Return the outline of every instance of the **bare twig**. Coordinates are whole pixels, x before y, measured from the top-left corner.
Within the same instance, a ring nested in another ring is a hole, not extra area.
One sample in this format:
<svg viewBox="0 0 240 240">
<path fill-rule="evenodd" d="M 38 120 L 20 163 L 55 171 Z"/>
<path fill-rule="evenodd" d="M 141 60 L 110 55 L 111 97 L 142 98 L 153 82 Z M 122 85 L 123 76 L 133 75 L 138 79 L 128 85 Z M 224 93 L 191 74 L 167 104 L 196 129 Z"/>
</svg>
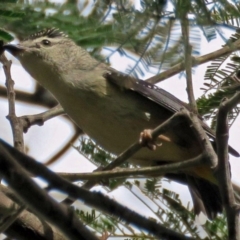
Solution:
<svg viewBox="0 0 240 240">
<path fill-rule="evenodd" d="M 195 133 L 195 135 L 198 140 L 199 144 L 201 144 L 202 148 L 204 153 L 208 155 L 208 157 L 204 158 L 205 160 L 205 164 L 207 164 L 210 168 L 214 169 L 217 166 L 218 162 L 217 156 L 210 142 L 209 138 L 206 133 L 203 129 L 201 124 L 197 115 L 193 113 L 189 113 L 188 111 L 184 110 L 186 115 L 188 115 L 188 120 L 191 127 L 192 125 L 192 129 Z"/>
<path fill-rule="evenodd" d="M 6 76 L 6 83 L 7 93 L 9 105 L 9 112 L 7 118 L 9 119 L 12 129 L 14 145 L 14 147 L 23 152 L 24 152 L 24 145 L 23 132 L 21 120 L 16 116 L 15 111 L 15 97 L 14 86 L 14 82 L 11 77 L 11 73 L 10 70 L 12 62 L 7 60 L 7 59 L 3 53 L 0 57 L 0 61 L 3 65 L 4 72 Z"/>
<path fill-rule="evenodd" d="M 59 103 L 58 105 L 44 112 L 39 114 L 22 116 L 20 118 L 22 121 L 22 126 L 25 133 L 26 133 L 31 126 L 36 125 L 42 126 L 44 123 L 46 121 L 57 116 L 59 116 L 63 114 L 65 114 L 65 112 L 61 105 Z"/>
<path fill-rule="evenodd" d="M 218 166 L 216 170 L 216 177 L 217 177 L 221 194 L 223 203 L 226 211 L 227 216 L 228 228 L 228 238 L 232 240 L 240 240 L 240 232 L 239 225 L 240 221 L 239 216 L 239 206 L 238 208 L 235 201 L 233 187 L 231 181 L 231 175 L 229 167 L 228 156 L 228 139 L 229 135 L 228 130 L 228 123 L 227 118 L 228 114 L 240 101 L 240 92 L 237 92 L 232 98 L 228 100 L 224 99 L 220 105 L 219 111 L 217 116 L 217 120 L 216 139 L 218 159 L 219 159 Z"/>
<path fill-rule="evenodd" d="M 185 65 L 187 80 L 187 90 L 189 101 L 190 106 L 192 111 L 189 115 L 187 111 L 186 113 L 189 117 L 189 124 L 193 126 L 193 131 L 195 132 L 195 136 L 198 138 L 198 142 L 202 145 L 203 152 L 208 153 L 209 157 L 205 158 L 208 162 L 207 163 L 210 167 L 214 168 L 217 164 L 217 158 L 215 153 L 205 131 L 204 131 L 202 126 L 197 115 L 198 112 L 193 90 L 192 77 L 191 68 L 192 70 L 192 60 L 191 53 L 192 47 L 190 46 L 189 39 L 189 26 L 188 20 L 185 14 L 188 12 L 184 12 L 181 21 L 182 33 L 184 42 L 185 50 Z"/>
<path fill-rule="evenodd" d="M 156 176 L 160 176 L 166 173 L 180 172 L 182 170 L 202 164 L 208 156 L 203 154 L 200 154 L 200 155 L 192 159 L 191 159 L 184 161 L 158 166 L 131 169 L 119 168 L 110 171 L 106 171 L 87 173 L 62 173 L 58 172 L 57 174 L 62 177 L 70 181 L 91 180 L 97 180 L 113 178 L 130 177 L 132 176 L 137 177 Z"/>
<path fill-rule="evenodd" d="M 25 103 L 29 103 L 42 106 L 49 108 L 56 106 L 57 102 L 52 96 L 52 98 L 48 97 L 49 98 L 43 98 L 46 94 L 39 95 L 41 94 L 37 91 L 33 92 L 35 93 L 30 93 L 18 90 L 15 90 L 15 92 L 17 96 L 17 101 L 19 101 Z M 0 97 L 6 98 L 6 88 L 1 86 L 0 87 Z"/>
<path fill-rule="evenodd" d="M 46 166 L 48 166 L 52 164 L 58 160 L 59 160 L 59 159 L 73 144 L 79 137 L 79 136 L 84 133 L 83 132 L 80 128 L 75 125 L 74 124 L 75 130 L 74 134 L 71 138 L 59 151 L 43 164 Z"/>
<path fill-rule="evenodd" d="M 192 57 L 192 66 L 197 66 L 215 59 L 238 50 L 240 49 L 240 39 L 232 43 L 230 43 L 222 48 L 214 52 L 201 56 L 196 58 Z M 159 74 L 147 79 L 146 81 L 154 84 L 164 80 L 178 73 L 179 73 L 185 69 L 185 65 L 184 61 L 178 64 L 177 64 L 171 68 Z"/>
<path fill-rule="evenodd" d="M 182 35 L 183 37 L 184 46 L 185 54 L 184 53 L 185 59 L 185 66 L 186 74 L 187 86 L 187 90 L 189 102 L 189 104 L 192 112 L 193 111 L 196 115 L 198 111 L 196 101 L 194 95 L 192 79 L 192 57 L 191 55 L 192 51 L 192 47 L 189 42 L 189 23 L 187 18 L 185 14 L 181 20 Z"/>
<path fill-rule="evenodd" d="M 24 152 L 24 144 L 23 131 L 21 119 L 16 116 L 15 109 L 15 99 L 14 82 L 11 76 L 11 66 L 12 62 L 7 59 L 4 54 L 5 53 L 1 53 L 0 57 L 0 61 L 3 65 L 4 72 L 6 77 L 6 81 L 5 85 L 6 85 L 8 101 L 9 111 L 7 118 L 10 122 L 10 123 L 12 130 L 14 146 L 17 149 L 22 152 Z M 4 223 L 1 227 L 0 232 L 5 231 L 8 227 L 12 225 L 21 213 L 25 208 L 24 204 L 20 204 L 19 209 L 15 210 L 5 219 Z"/>
<path fill-rule="evenodd" d="M 197 117 L 198 111 L 196 101 L 194 95 L 192 79 L 192 58 L 191 54 L 192 48 L 189 42 L 189 25 L 188 20 L 186 16 L 187 11 L 182 17 L 181 22 L 182 33 L 184 42 L 185 56 L 185 64 L 186 74 L 187 86 L 187 90 L 189 101 L 190 108 L 192 112 L 189 115 L 189 124 L 193 126 L 193 129 L 195 133 L 195 135 L 198 139 L 198 141 L 202 146 L 203 152 L 208 153 L 208 157 L 204 158 L 208 161 L 206 163 L 212 168 L 216 166 L 217 164 L 217 160 L 216 155 L 213 149 L 208 137 L 201 124 L 198 115 Z M 188 115 L 188 112 L 186 112 L 186 115 Z"/>
</svg>

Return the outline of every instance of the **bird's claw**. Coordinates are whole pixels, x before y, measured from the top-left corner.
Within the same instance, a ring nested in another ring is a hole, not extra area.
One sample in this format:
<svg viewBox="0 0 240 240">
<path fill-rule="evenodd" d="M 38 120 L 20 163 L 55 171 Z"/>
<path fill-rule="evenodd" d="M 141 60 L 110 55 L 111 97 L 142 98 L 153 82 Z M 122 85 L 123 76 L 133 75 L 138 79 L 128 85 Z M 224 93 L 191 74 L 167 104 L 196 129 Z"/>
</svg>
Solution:
<svg viewBox="0 0 240 240">
<path fill-rule="evenodd" d="M 139 142 L 142 146 L 146 146 L 147 147 L 151 150 L 155 151 L 158 146 L 161 146 L 161 144 L 157 144 L 155 138 L 153 141 L 152 134 L 152 130 L 150 129 L 147 129 L 143 130 L 140 134 Z"/>
</svg>

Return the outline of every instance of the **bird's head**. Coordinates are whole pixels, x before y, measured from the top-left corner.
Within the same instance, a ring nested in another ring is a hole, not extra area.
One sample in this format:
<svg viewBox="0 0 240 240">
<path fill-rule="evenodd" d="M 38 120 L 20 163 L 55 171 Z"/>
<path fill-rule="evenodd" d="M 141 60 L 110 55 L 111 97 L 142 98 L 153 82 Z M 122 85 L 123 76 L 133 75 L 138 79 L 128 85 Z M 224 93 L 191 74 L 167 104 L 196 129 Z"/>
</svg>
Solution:
<svg viewBox="0 0 240 240">
<path fill-rule="evenodd" d="M 18 58 L 25 68 L 25 65 L 32 61 L 36 63 L 39 60 L 46 62 L 45 63 L 49 62 L 51 65 L 55 62 L 65 63 L 63 61 L 69 59 L 69 55 L 73 52 L 72 48 L 76 48 L 76 44 L 70 39 L 62 32 L 55 28 L 47 29 L 31 35 L 20 43 L 15 45 L 11 44 L 4 45 L 4 49 L 8 51 L 17 58 Z"/>
<path fill-rule="evenodd" d="M 67 76 L 73 76 L 68 73 L 72 73 L 75 69 L 80 70 L 86 70 L 91 69 L 99 63 L 90 56 L 88 52 L 84 49 L 75 44 L 75 42 L 62 32 L 54 28 L 50 29 L 46 29 L 31 35 L 27 38 L 18 44 L 7 44 L 2 47 L 5 50 L 9 52 L 19 60 L 26 71 L 36 80 L 41 84 L 47 88 L 53 87 L 56 83 L 57 79 L 63 79 Z M 67 81 L 71 81 L 71 77 L 68 77 Z"/>
</svg>

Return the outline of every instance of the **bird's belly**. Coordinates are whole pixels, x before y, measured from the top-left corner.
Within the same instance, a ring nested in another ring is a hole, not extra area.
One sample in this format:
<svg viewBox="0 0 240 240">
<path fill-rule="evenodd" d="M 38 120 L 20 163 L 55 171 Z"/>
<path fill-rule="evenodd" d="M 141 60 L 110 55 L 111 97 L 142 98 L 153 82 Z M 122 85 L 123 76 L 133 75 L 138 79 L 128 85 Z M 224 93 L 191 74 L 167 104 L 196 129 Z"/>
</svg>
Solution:
<svg viewBox="0 0 240 240">
<path fill-rule="evenodd" d="M 131 101 L 125 97 L 119 96 L 119 101 L 117 96 L 114 96 L 114 101 L 110 98 L 98 99 L 95 95 L 94 100 L 89 99 L 83 103 L 81 98 L 76 98 L 76 94 L 75 97 L 71 96 L 72 100 L 71 107 L 69 107 L 69 100 L 66 107 L 64 102 L 60 102 L 68 114 L 79 127 L 102 147 L 108 151 L 115 154 L 119 154 L 132 144 L 139 140 L 140 133 L 145 129 L 152 129 L 156 127 L 164 121 L 160 116 L 153 116 L 157 110 L 151 109 L 151 110 L 144 107 L 145 102 L 135 101 L 135 96 L 131 97 Z M 148 166 L 160 161 L 180 161 L 188 159 L 196 155 L 196 149 L 179 146 L 174 140 L 174 134 L 170 132 L 165 134 L 165 138 L 160 140 L 161 147 L 160 145 L 155 152 L 145 147 L 133 156 L 130 160 L 142 166 Z M 129 102 L 131 102 L 132 106 L 129 106 Z"/>
<path fill-rule="evenodd" d="M 119 154 L 131 144 L 135 142 L 138 138 L 140 133 L 144 128 L 145 124 L 147 128 L 147 125 L 144 121 L 137 118 L 136 114 L 127 112 L 123 113 L 122 108 L 116 105 L 113 107 L 110 102 L 106 107 L 102 106 L 98 106 L 97 99 L 95 105 L 87 104 L 86 106 L 84 103 L 84 111 L 80 111 L 79 106 L 73 105 L 72 109 L 65 108 L 67 113 L 80 128 L 88 135 L 98 144 L 106 150 L 111 152 L 115 154 Z"/>
</svg>

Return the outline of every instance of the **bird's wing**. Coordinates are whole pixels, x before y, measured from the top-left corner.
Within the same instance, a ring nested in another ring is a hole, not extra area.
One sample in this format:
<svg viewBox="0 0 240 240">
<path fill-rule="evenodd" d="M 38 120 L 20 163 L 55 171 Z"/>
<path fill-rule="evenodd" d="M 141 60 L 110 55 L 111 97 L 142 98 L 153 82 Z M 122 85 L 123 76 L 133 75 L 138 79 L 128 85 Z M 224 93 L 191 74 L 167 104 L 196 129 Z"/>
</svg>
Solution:
<svg viewBox="0 0 240 240">
<path fill-rule="evenodd" d="M 177 112 L 183 108 L 190 110 L 187 104 L 183 102 L 168 92 L 160 88 L 155 85 L 142 80 L 139 80 L 127 75 L 125 75 L 113 69 L 111 72 L 107 72 L 104 76 L 106 79 L 123 89 L 130 90 L 134 91 L 138 93 L 159 104 L 167 109 L 173 113 Z"/>
<path fill-rule="evenodd" d="M 108 71 L 105 72 L 103 76 L 109 81 L 122 89 L 129 90 L 136 92 L 141 95 L 146 97 L 152 101 L 160 105 L 168 110 L 173 113 L 179 111 L 183 108 L 190 110 L 189 106 L 168 92 L 160 88 L 155 85 L 142 80 L 139 80 L 127 75 L 121 73 L 112 68 L 108 68 Z M 207 134 L 210 138 L 215 139 L 215 134 L 211 128 L 209 128 L 207 124 L 203 122 L 201 116 L 199 116 L 203 128 Z M 234 156 L 238 157 L 240 156 L 238 152 L 229 146 L 229 152 Z"/>
</svg>

